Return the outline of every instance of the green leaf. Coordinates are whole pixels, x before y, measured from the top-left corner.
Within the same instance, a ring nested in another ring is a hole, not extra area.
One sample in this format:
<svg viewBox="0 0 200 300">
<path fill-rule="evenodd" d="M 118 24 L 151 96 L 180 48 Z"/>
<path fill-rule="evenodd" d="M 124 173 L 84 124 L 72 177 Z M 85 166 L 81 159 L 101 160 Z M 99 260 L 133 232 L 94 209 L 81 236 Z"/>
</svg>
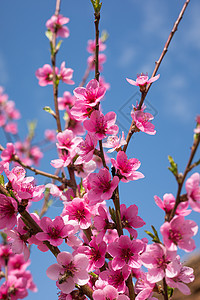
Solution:
<svg viewBox="0 0 200 300">
<path fill-rule="evenodd" d="M 0 175 L 0 184 L 4 186 L 5 182 L 4 180 L 4 176 L 2 175 Z"/>
<path fill-rule="evenodd" d="M 52 37 L 53 35 L 52 31 L 48 29 L 45 33 L 46 37 L 48 38 L 50 42 L 52 41 Z"/>
<path fill-rule="evenodd" d="M 170 288 L 172 287 L 167 286 L 167 291 L 168 297 L 170 300 L 173 294 L 174 288 Z"/>
<path fill-rule="evenodd" d="M 168 154 L 168 158 L 170 165 L 171 166 L 167 168 L 174 174 L 175 177 L 179 176 L 178 175 L 178 169 L 177 165 L 174 161 L 172 157 L 169 155 Z"/>
<path fill-rule="evenodd" d="M 103 30 L 101 34 L 101 38 L 100 36 L 101 42 L 105 43 L 107 40 L 109 36 L 108 32 L 105 30 Z"/>
<path fill-rule="evenodd" d="M 144 230 L 153 240 L 154 238 L 154 233 L 153 235 L 150 231 Z"/>
<path fill-rule="evenodd" d="M 32 120 L 34 121 L 28 121 L 28 136 L 29 140 L 32 140 L 35 134 L 35 130 L 37 126 L 37 120 Z"/>
<path fill-rule="evenodd" d="M 59 50 L 61 45 L 63 41 L 64 40 L 60 40 L 56 46 L 56 52 L 58 52 L 58 50 Z"/>
<path fill-rule="evenodd" d="M 55 118 L 56 118 L 56 114 L 55 113 L 49 106 L 46 106 L 42 109 L 49 113 Z"/>
</svg>

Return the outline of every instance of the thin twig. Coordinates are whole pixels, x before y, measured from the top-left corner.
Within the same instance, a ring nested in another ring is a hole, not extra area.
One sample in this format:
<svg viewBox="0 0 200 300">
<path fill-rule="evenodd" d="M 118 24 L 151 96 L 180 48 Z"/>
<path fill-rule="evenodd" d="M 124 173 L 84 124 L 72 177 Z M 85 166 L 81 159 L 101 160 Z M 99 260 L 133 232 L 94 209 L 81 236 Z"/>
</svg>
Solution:
<svg viewBox="0 0 200 300">
<path fill-rule="evenodd" d="M 176 210 L 178 206 L 181 201 L 180 195 L 181 193 L 182 187 L 184 183 L 186 177 L 188 173 L 191 169 L 191 165 L 192 167 L 194 164 L 192 165 L 191 164 L 200 142 L 200 134 L 198 134 L 198 135 L 194 140 L 193 147 L 192 145 L 190 156 L 186 167 L 183 176 L 179 179 L 178 184 L 178 189 L 177 193 L 176 200 L 174 207 L 169 217 L 168 221 L 171 221 L 174 216 L 175 216 Z"/>
<path fill-rule="evenodd" d="M 164 57 L 168 50 L 168 48 L 173 37 L 178 28 L 178 26 L 188 5 L 190 1 L 191 0 L 186 0 L 178 17 L 170 33 L 166 43 L 165 44 L 165 45 L 158 61 L 156 61 L 156 65 L 152 74 L 151 78 L 155 76 L 157 72 Z M 127 143 L 123 148 L 123 150 L 125 153 L 128 146 L 130 140 L 135 131 L 134 129 L 133 131 L 134 121 L 132 121 L 128 134 L 126 139 Z M 140 102 L 137 108 L 137 110 L 140 110 L 143 104 L 147 94 L 152 84 L 153 83 L 151 83 L 147 85 L 146 90 L 142 93 Z"/>
</svg>

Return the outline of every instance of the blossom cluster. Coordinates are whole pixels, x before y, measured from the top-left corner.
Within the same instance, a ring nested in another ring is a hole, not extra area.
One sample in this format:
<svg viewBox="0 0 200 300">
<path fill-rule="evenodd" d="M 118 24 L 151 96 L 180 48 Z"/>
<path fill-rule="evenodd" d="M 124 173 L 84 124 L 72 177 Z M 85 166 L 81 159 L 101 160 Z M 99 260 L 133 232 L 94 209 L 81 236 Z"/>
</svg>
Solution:
<svg viewBox="0 0 200 300">
<path fill-rule="evenodd" d="M 124 132 L 120 133 L 116 120 L 117 116 L 114 111 L 103 114 L 101 105 L 109 86 L 101 79 L 90 79 L 85 86 L 74 87 L 73 95 L 67 90 L 57 100 L 57 109 L 64 112 L 64 129 L 57 132 L 48 129 L 45 134 L 47 140 L 55 142 L 58 156 L 50 162 L 60 176 L 42 172 L 28 166 L 38 163 L 42 155 L 39 148 L 30 147 L 30 138 L 23 147 L 28 149 L 31 159 L 23 158 L 22 142 L 8 143 L 1 153 L 0 171 L 1 177 L 0 202 L 0 228 L 6 236 L 4 245 L 0 245 L 0 279 L 5 279 L 0 288 L 1 299 L 16 300 L 26 298 L 28 289 L 36 291 L 30 272 L 26 270 L 30 262 L 30 245 L 36 245 L 39 251 L 46 252 L 50 250 L 56 257 L 56 262 L 48 267 L 46 271 L 47 276 L 56 282 L 60 300 L 86 299 L 85 295 L 96 300 L 128 300 L 134 291 L 136 300 L 155 299 L 155 293 L 162 293 L 166 297 L 166 287 L 177 288 L 185 295 L 191 294 L 187 284 L 194 280 L 193 269 L 182 264 L 178 251 L 192 252 L 196 247 L 193 237 L 197 234 L 198 226 L 194 221 L 186 218 L 192 211 L 200 212 L 200 173 L 194 172 L 185 182 L 186 193 L 176 198 L 170 193 L 165 193 L 162 200 L 157 194 L 154 198 L 156 205 L 165 212 L 165 221 L 160 228 L 161 240 L 157 231 L 148 234 L 154 239 L 152 244 L 145 238 L 139 238 L 137 229 L 143 227 L 146 223 L 138 214 L 138 207 L 134 204 L 127 206 L 119 203 L 119 182 L 126 183 L 144 178 L 143 172 L 138 171 L 141 165 L 140 160 L 125 153 L 129 140 L 129 136 L 125 139 Z M 73 69 L 65 67 L 64 61 L 59 69 L 46 64 L 35 72 L 40 86 L 53 85 L 58 88 L 60 80 L 67 84 L 73 84 Z M 153 116 L 145 111 L 145 105 L 135 105 L 130 113 L 132 118 L 131 133 L 142 132 L 151 135 L 156 135 L 155 126 L 151 123 Z M 38 202 L 43 199 L 58 198 L 63 207 L 61 214 L 52 219 L 39 213 L 30 213 L 32 202 Z M 46 23 L 47 30 L 59 37 L 67 38 L 70 30 L 64 25 L 70 21 L 61 15 L 54 15 Z M 150 78 L 142 73 L 135 80 L 127 79 L 129 83 L 140 88 L 143 97 L 146 92 L 147 86 L 158 79 L 160 75 Z M 56 180 L 39 186 L 34 177 L 26 175 L 26 167 L 37 173 Z M 89 69 L 95 66 L 96 41 L 89 40 L 87 51 L 92 54 L 88 59 Z M 72 253 L 58 250 L 61 244 L 66 244 L 72 248 Z M 102 63 L 106 60 L 105 54 L 99 54 L 99 69 L 102 70 Z M 106 47 L 105 43 L 99 38 L 99 50 L 104 51 Z M 195 131 L 196 138 L 199 138 L 199 117 Z M 174 162 L 172 173 L 180 180 Z M 167 285 L 159 289 L 157 284 L 162 280 Z M 7 97 L 2 95 L 0 105 L 7 101 Z M 108 153 L 116 153 L 115 157 L 109 158 Z M 131 278 L 135 278 L 135 288 Z M 54 42 L 50 37 L 51 48 Z M 109 149 L 106 154 L 105 148 Z"/>
</svg>

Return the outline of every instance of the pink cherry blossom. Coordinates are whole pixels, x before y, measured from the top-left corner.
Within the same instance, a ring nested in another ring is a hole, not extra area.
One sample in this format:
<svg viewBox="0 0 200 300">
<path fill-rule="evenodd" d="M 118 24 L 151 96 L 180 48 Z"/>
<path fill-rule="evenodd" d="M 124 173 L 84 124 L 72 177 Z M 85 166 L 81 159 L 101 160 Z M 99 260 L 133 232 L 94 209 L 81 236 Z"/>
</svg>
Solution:
<svg viewBox="0 0 200 300">
<path fill-rule="evenodd" d="M 98 231 L 98 235 L 97 235 L 96 239 L 98 243 L 102 240 L 105 234 L 107 229 L 107 225 L 109 224 L 108 213 L 105 208 L 101 205 L 98 208 L 98 215 L 97 213 L 94 217 L 94 226 L 97 230 Z"/>
<path fill-rule="evenodd" d="M 17 217 L 16 219 L 17 213 L 17 202 L 13 198 L 5 196 L 6 195 L 0 194 L 0 229 L 5 229 L 3 228 L 11 229 L 14 227 L 17 222 Z"/>
<path fill-rule="evenodd" d="M 86 88 L 82 87 L 79 87 L 74 90 L 74 94 L 80 104 L 92 107 L 96 106 L 104 96 L 106 91 L 106 88 L 104 87 L 100 87 L 99 83 L 96 79 L 92 79 L 86 86 Z"/>
<path fill-rule="evenodd" d="M 1 155 L 1 159 L 6 162 L 9 162 L 12 158 L 15 153 L 15 149 L 13 144 L 11 143 L 7 143 L 6 148 L 2 151 Z"/>
<path fill-rule="evenodd" d="M 89 120 L 85 120 L 83 124 L 86 130 L 87 130 L 92 133 L 94 133 L 96 138 L 99 140 L 101 140 L 106 137 L 106 134 L 117 134 L 119 129 L 117 125 L 115 125 L 116 119 L 116 115 L 114 112 L 110 112 L 108 113 L 104 116 L 102 112 L 96 110 L 94 111 L 93 111 Z"/>
<path fill-rule="evenodd" d="M 133 238 L 137 238 L 137 231 L 132 228 L 132 227 L 137 228 L 139 228 L 145 225 L 146 224 L 141 217 L 138 216 L 138 208 L 136 205 L 132 205 L 127 208 L 125 204 L 121 204 L 120 206 L 120 210 L 122 223 L 123 228 L 127 229 Z"/>
<path fill-rule="evenodd" d="M 117 291 L 117 289 L 110 285 L 106 285 L 103 289 L 98 289 L 94 291 L 93 295 L 93 299 L 96 300 L 129 300 L 129 297 L 125 295 L 119 295 Z"/>
<path fill-rule="evenodd" d="M 103 147 L 108 148 L 112 148 L 106 152 L 111 153 L 116 150 L 117 151 L 118 151 L 122 148 L 120 147 L 127 144 L 125 139 L 124 136 L 124 132 L 122 132 L 122 136 L 120 140 L 120 135 L 119 137 L 115 135 L 110 136 L 108 137 L 106 142 L 104 144 L 103 142 Z"/>
<path fill-rule="evenodd" d="M 45 64 L 43 67 L 38 69 L 35 74 L 39 81 L 39 85 L 41 86 L 45 86 L 51 84 L 53 84 L 53 72 L 52 68 L 49 64 Z M 56 68 L 56 74 L 58 74 L 58 68 Z"/>
<path fill-rule="evenodd" d="M 1 270 L 1 267 L 7 265 L 8 261 L 10 261 L 10 260 L 14 255 L 14 254 L 10 248 L 11 247 L 7 244 L 3 245 L 4 244 L 0 244 L 0 266 L 1 266 L 0 268 Z"/>
<path fill-rule="evenodd" d="M 97 140 L 95 137 L 88 133 L 85 138 L 85 140 L 83 140 L 78 144 L 77 149 L 77 153 L 79 156 L 75 162 L 75 165 L 80 164 L 84 162 L 88 162 L 92 159 L 95 148 L 97 144 Z"/>
<path fill-rule="evenodd" d="M 90 53 L 95 53 L 96 45 L 96 41 L 94 40 L 88 40 L 87 52 L 88 51 Z M 102 42 L 102 41 L 99 37 L 99 50 L 100 52 L 105 50 L 106 48 L 106 44 Z"/>
<path fill-rule="evenodd" d="M 102 53 L 100 53 L 98 57 L 99 63 L 99 70 L 102 71 L 103 69 L 103 65 L 106 61 L 106 55 Z M 95 69 L 95 57 L 96 56 L 92 55 L 88 57 L 87 61 L 88 65 L 91 69 Z"/>
<path fill-rule="evenodd" d="M 13 275 L 9 275 L 7 280 L 4 282 L 0 288 L 0 299 L 9 299 L 14 300 L 21 299 L 25 298 L 28 294 L 26 287 L 27 283 L 27 281 L 25 278 L 21 277 L 17 278 L 17 277 Z"/>
<path fill-rule="evenodd" d="M 90 183 L 89 191 L 87 195 L 87 196 L 89 200 L 89 205 L 91 206 L 103 201 L 111 198 L 114 191 L 118 185 L 119 181 L 119 178 L 115 175 L 111 181 L 111 176 L 109 172 L 106 168 L 104 168 L 99 171 L 99 173 L 95 173 L 89 174 L 88 179 Z"/>
<path fill-rule="evenodd" d="M 83 198 L 75 198 L 70 202 L 68 202 L 64 203 L 64 208 L 62 214 L 62 216 L 68 215 L 69 216 L 69 220 L 76 220 L 80 226 L 81 229 L 87 229 L 91 224 L 91 215 L 90 210 L 86 202 Z"/>
<path fill-rule="evenodd" d="M 46 129 L 44 135 L 45 135 L 45 139 L 46 139 L 51 142 L 55 142 L 56 140 L 56 131 L 54 130 Z"/>
<path fill-rule="evenodd" d="M 148 75 L 146 75 L 142 73 L 138 75 L 137 74 L 137 78 L 136 81 L 135 81 L 131 79 L 126 78 L 126 79 L 131 85 L 138 86 L 146 86 L 146 85 L 156 81 L 158 78 L 159 80 L 160 74 L 155 76 L 156 77 L 153 77 L 149 79 Z"/>
<path fill-rule="evenodd" d="M 155 283 L 150 283 L 147 279 L 147 274 L 142 272 L 136 282 L 135 285 L 134 289 L 136 294 L 137 295 L 135 299 L 138 300 L 151 299 L 148 297 L 151 297 L 153 293 L 153 290 L 155 286 Z"/>
<path fill-rule="evenodd" d="M 75 149 L 77 146 L 82 140 L 80 137 L 74 137 L 74 135 L 72 131 L 67 129 L 62 132 L 59 132 L 57 135 L 57 137 L 58 143 L 56 144 L 58 149 L 64 149 L 68 151 L 71 157 L 74 157 L 76 153 Z"/>
<path fill-rule="evenodd" d="M 61 216 L 56 216 L 54 220 L 52 220 L 48 217 L 43 217 L 40 222 L 40 225 L 43 231 L 36 234 L 36 238 L 40 240 L 41 241 L 49 241 L 51 245 L 56 246 L 58 246 L 62 244 L 63 240 L 64 239 L 72 232 L 74 228 L 73 226 L 69 224 L 65 225 L 65 224 Z"/>
<path fill-rule="evenodd" d="M 120 170 L 119 171 L 122 176 L 121 182 L 127 182 L 131 180 L 137 180 L 144 177 L 144 176 L 141 172 L 135 171 L 140 167 L 140 163 L 141 164 L 139 160 L 135 158 L 128 159 L 126 153 L 123 151 L 119 151 L 117 155 L 117 156 L 116 160 L 112 158 L 111 157 L 111 162 L 113 166 L 114 166 L 116 170 Z"/>
<path fill-rule="evenodd" d="M 198 173 L 194 173 L 188 180 L 187 178 L 186 185 L 186 189 L 189 202 L 189 203 L 191 207 L 194 211 L 200 212 L 200 174 Z"/>
<path fill-rule="evenodd" d="M 125 282 L 128 278 L 131 272 L 131 268 L 130 268 L 126 265 L 121 268 L 123 269 L 115 270 L 113 269 L 111 260 L 109 261 L 107 270 L 100 273 L 100 278 L 103 280 L 108 282 L 108 284 L 114 287 L 118 290 L 118 292 L 124 293 L 125 292 L 127 287 Z"/>
<path fill-rule="evenodd" d="M 194 240 L 190 237 L 192 237 L 196 234 L 198 230 L 198 226 L 197 225 L 194 221 L 190 220 L 185 220 L 183 216 L 178 216 L 173 218 L 170 222 L 166 222 L 161 226 L 160 230 L 163 237 L 163 240 L 165 245 L 169 250 L 173 251 L 177 250 L 177 246 L 181 249 L 185 250 L 187 252 L 193 251 L 196 248 Z"/>
<path fill-rule="evenodd" d="M 67 106 L 73 106 L 75 102 L 75 97 L 71 95 L 71 93 L 67 91 L 66 90 L 63 94 L 63 97 L 58 97 L 58 106 L 59 110 L 65 110 Z"/>
<path fill-rule="evenodd" d="M 89 261 L 88 271 L 91 271 L 95 269 L 100 268 L 104 265 L 105 261 L 105 256 L 107 248 L 107 246 L 105 242 L 103 241 L 97 244 L 96 238 L 94 235 L 88 246 L 82 246 L 77 249 L 78 253 L 83 253 L 88 257 Z"/>
<path fill-rule="evenodd" d="M 5 129 L 4 127 L 5 131 L 10 133 L 14 135 L 18 133 L 18 128 L 16 123 L 12 122 L 8 122 L 5 127 Z"/>
<path fill-rule="evenodd" d="M 56 35 L 61 37 L 64 38 L 68 38 L 69 36 L 69 30 L 67 26 L 63 26 L 63 25 L 68 23 L 70 18 L 64 17 L 60 14 L 57 16 L 53 15 L 48 21 L 47 19 L 46 26 L 50 31 L 54 32 L 54 31 L 56 27 Z"/>
<path fill-rule="evenodd" d="M 173 209 L 176 201 L 174 195 L 170 193 L 165 193 L 163 197 L 163 201 L 157 196 L 155 194 L 154 199 L 155 203 L 163 210 L 164 210 L 167 216 L 169 216 Z M 186 202 L 180 202 L 176 210 L 176 215 L 180 215 L 185 216 L 191 213 L 191 210 L 187 210 L 189 204 L 186 200 Z"/>
<path fill-rule="evenodd" d="M 137 111 L 132 110 L 131 115 L 135 123 L 135 126 L 141 131 L 151 135 L 155 135 L 156 133 L 155 127 L 150 121 L 154 118 L 150 113 L 146 113 L 140 110 L 135 110 Z"/>
<path fill-rule="evenodd" d="M 73 85 L 74 83 L 74 81 L 72 79 L 73 73 L 74 71 L 70 68 L 65 68 L 65 62 L 62 62 L 59 75 L 59 79 L 60 79 L 67 84 Z"/>
<path fill-rule="evenodd" d="M 110 244 L 108 246 L 108 252 L 113 258 L 112 262 L 112 266 L 113 270 L 118 270 L 122 268 L 123 266 L 127 265 L 132 268 L 140 268 L 141 266 L 141 261 L 139 255 L 143 250 L 144 248 L 144 243 L 140 240 L 132 240 L 127 236 L 121 235 L 120 237 Z"/>
<path fill-rule="evenodd" d="M 170 278 L 166 278 L 166 282 L 170 287 L 179 289 L 182 293 L 186 295 L 190 295 L 191 293 L 190 289 L 189 288 L 186 284 L 186 283 L 190 283 L 190 282 L 194 281 L 195 278 L 193 273 L 193 269 L 189 267 L 185 266 L 182 266 L 180 262 L 181 268 L 178 274 L 174 277 Z"/>
<path fill-rule="evenodd" d="M 180 266 L 177 259 L 176 258 L 177 256 L 176 251 L 170 251 L 166 249 L 163 245 L 156 243 L 149 245 L 146 246 L 146 251 L 143 253 L 141 255 L 142 264 L 147 268 L 148 268 L 147 279 L 150 283 L 155 283 L 163 279 L 165 276 L 171 278 L 177 276 L 180 270 Z"/>
<path fill-rule="evenodd" d="M 86 271 L 88 264 L 88 259 L 86 255 L 82 254 L 77 254 L 73 256 L 71 253 L 67 252 L 62 252 L 58 254 L 57 259 L 57 263 L 54 264 L 49 267 L 46 272 L 48 277 L 53 280 L 57 280 L 56 284 L 59 289 L 63 292 L 67 294 L 71 293 L 75 286 L 75 284 L 77 284 L 81 286 L 86 284 L 88 282 L 89 278 L 88 272 Z"/>
<path fill-rule="evenodd" d="M 18 277 L 21 275 L 23 276 L 23 274 L 26 270 L 26 268 L 30 265 L 31 261 L 30 260 L 26 261 L 25 262 L 23 254 L 16 254 L 9 258 L 8 263 L 8 270 L 10 274 L 11 272 L 13 276 L 14 275 Z"/>
</svg>

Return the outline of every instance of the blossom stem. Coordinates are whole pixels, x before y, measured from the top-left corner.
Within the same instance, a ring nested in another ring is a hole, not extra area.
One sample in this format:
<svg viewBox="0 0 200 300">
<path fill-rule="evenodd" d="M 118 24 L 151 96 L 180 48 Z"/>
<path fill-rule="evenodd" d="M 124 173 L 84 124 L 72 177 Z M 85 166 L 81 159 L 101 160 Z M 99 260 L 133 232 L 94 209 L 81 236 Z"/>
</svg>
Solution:
<svg viewBox="0 0 200 300">
<path fill-rule="evenodd" d="M 156 64 L 153 72 L 151 78 L 155 76 L 157 72 L 164 57 L 168 50 L 168 48 L 173 37 L 178 28 L 178 26 L 188 5 L 190 1 L 191 0 L 186 0 L 178 17 L 174 24 L 174 25 L 169 35 L 162 52 L 158 60 L 155 64 Z M 128 134 L 126 139 L 127 143 L 123 148 L 123 150 L 125 153 L 128 146 L 128 144 L 132 136 L 135 131 L 133 128 L 134 122 L 132 121 Z M 145 92 L 142 93 L 140 102 L 138 106 L 137 110 L 140 110 L 143 104 L 147 94 L 152 84 L 153 83 L 151 83 L 147 85 Z"/>
<path fill-rule="evenodd" d="M 58 132 L 62 132 L 61 126 L 60 115 L 59 116 L 58 102 L 57 97 L 58 99 L 58 86 L 56 72 L 56 53 L 57 55 L 56 46 L 56 39 L 57 27 L 55 24 L 52 38 L 52 44 L 51 59 L 53 74 L 53 88 L 54 100 L 54 104 L 56 116 L 55 115 L 57 126 Z M 57 0 L 56 3 L 56 7 L 55 14 L 56 18 L 59 14 L 60 8 L 60 0 Z"/>
<path fill-rule="evenodd" d="M 164 300 L 168 300 L 168 295 L 167 288 L 167 284 L 165 278 L 163 278 L 163 283 L 164 293 L 163 298 L 164 296 Z"/>
<path fill-rule="evenodd" d="M 186 177 L 188 173 L 192 168 L 191 167 L 195 164 L 191 165 L 191 164 L 200 142 L 200 134 L 198 134 L 197 138 L 194 139 L 194 141 L 193 145 L 191 149 L 191 153 L 186 167 L 183 176 L 182 175 L 181 179 L 177 180 L 178 184 L 178 189 L 177 193 L 176 200 L 174 207 L 168 219 L 170 222 L 175 215 L 176 210 L 178 206 L 181 201 L 181 197 L 180 196 L 182 188 L 183 185 Z"/>
<path fill-rule="evenodd" d="M 12 160 L 18 163 L 23 167 L 26 169 L 28 169 L 35 173 L 37 175 L 41 175 L 45 177 L 51 178 L 62 183 L 66 185 L 66 186 L 73 187 L 73 185 L 70 180 L 68 180 L 65 178 L 60 177 L 54 174 L 48 173 L 43 171 L 30 166 L 25 164 L 25 163 L 21 161 L 17 155 L 13 155 Z M 4 148 L 1 144 L 0 146 L 0 151 L 3 151 L 4 149 Z"/>
<path fill-rule="evenodd" d="M 92 68 L 92 64 L 89 64 L 86 70 L 81 82 L 79 86 L 80 87 L 86 86 L 85 85 L 85 84 L 88 78 Z"/>
</svg>

